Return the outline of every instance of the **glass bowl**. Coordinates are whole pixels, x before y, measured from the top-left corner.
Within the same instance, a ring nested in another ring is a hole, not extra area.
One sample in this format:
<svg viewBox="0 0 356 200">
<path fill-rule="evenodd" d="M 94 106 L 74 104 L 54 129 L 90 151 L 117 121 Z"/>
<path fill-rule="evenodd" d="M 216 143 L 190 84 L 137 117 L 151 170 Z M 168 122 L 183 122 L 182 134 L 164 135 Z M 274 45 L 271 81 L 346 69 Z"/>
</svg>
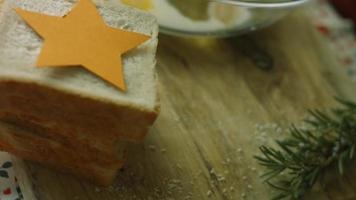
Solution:
<svg viewBox="0 0 356 200">
<path fill-rule="evenodd" d="M 151 13 L 157 17 L 160 28 L 160 32 L 172 35 L 185 36 L 204 36 L 225 37 L 242 34 L 268 26 L 277 21 L 292 11 L 292 10 L 305 4 L 308 0 L 209 0 L 123 0 L 118 0 L 122 3 L 128 4 L 145 10 Z"/>
</svg>

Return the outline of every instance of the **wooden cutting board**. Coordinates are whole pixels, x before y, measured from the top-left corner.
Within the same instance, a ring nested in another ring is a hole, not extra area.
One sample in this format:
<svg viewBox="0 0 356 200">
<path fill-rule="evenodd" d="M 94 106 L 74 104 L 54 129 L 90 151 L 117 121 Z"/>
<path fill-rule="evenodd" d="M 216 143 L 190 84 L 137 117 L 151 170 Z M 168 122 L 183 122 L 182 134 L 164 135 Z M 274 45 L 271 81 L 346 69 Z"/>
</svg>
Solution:
<svg viewBox="0 0 356 200">
<path fill-rule="evenodd" d="M 225 39 L 185 39 L 160 35 L 160 42 L 157 55 L 162 107 L 162 111 L 144 144 L 131 145 L 128 163 L 125 169 L 120 172 L 117 181 L 112 187 L 100 188 L 67 175 L 55 172 L 31 163 L 25 163 L 16 159 L 18 176 L 25 199 L 52 200 L 110 200 L 114 199 L 135 200 L 186 200 L 207 199 L 228 200 L 243 199 L 264 200 L 271 196 L 271 190 L 261 182 L 259 176 L 263 170 L 252 157 L 259 153 L 259 147 L 285 135 L 285 127 L 291 122 L 298 122 L 304 117 L 308 108 L 325 108 L 335 104 L 333 96 L 337 95 L 355 100 L 355 86 L 350 83 L 337 64 L 334 56 L 302 12 L 297 12 L 272 27 L 248 36 Z M 356 199 L 356 175 L 352 170 L 342 179 L 331 178 L 329 183 L 334 183 L 333 187 L 322 188 L 317 186 L 309 195 L 310 199 Z"/>
</svg>

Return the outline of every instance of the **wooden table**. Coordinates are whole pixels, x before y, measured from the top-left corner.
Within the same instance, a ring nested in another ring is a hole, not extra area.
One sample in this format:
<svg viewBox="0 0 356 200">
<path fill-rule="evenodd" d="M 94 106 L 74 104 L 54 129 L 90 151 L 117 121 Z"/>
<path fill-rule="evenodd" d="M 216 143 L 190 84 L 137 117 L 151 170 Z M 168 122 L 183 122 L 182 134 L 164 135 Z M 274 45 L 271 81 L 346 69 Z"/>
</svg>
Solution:
<svg viewBox="0 0 356 200">
<path fill-rule="evenodd" d="M 286 134 L 285 129 L 290 122 L 298 122 L 304 117 L 308 108 L 326 108 L 335 104 L 332 96 L 336 95 L 355 100 L 355 86 L 350 83 L 338 65 L 333 55 L 302 12 L 297 12 L 279 23 L 267 29 L 247 36 L 228 39 L 184 39 L 160 35 L 160 42 L 157 55 L 158 63 L 157 67 L 160 83 L 162 111 L 144 144 L 132 145 L 127 166 L 120 172 L 116 183 L 110 188 L 99 188 L 66 175 L 55 172 L 34 164 L 26 163 L 16 160 L 16 165 L 25 199 L 54 200 L 107 200 L 118 199 L 129 200 L 133 199 L 186 200 L 215 199 L 219 200 L 240 199 L 267 200 L 271 195 L 271 189 L 264 184 L 259 177 L 263 170 L 252 157 L 259 153 L 259 145 L 271 143 L 274 138 L 279 138 Z M 330 179 L 330 184 L 336 184 L 325 189 L 317 186 L 309 195 L 309 199 L 356 199 L 356 175 L 351 171 L 342 179 Z"/>
</svg>

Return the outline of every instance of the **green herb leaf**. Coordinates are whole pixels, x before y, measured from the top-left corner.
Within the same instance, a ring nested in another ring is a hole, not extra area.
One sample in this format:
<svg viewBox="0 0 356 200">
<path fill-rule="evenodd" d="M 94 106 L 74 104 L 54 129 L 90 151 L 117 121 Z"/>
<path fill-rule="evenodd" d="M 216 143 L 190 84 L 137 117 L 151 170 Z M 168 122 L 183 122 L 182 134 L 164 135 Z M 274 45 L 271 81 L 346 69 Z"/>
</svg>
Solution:
<svg viewBox="0 0 356 200">
<path fill-rule="evenodd" d="M 294 125 L 291 125 L 288 136 L 283 140 L 276 141 L 277 148 L 265 146 L 260 146 L 261 155 L 255 157 L 259 164 L 266 168 L 266 172 L 261 176 L 268 185 L 275 189 L 278 193 L 272 200 L 290 199 L 297 200 L 302 198 L 307 191 L 311 189 L 318 180 L 322 180 L 323 175 L 326 170 L 332 169 L 331 166 L 336 165 L 340 174 L 344 174 L 344 166 L 349 163 L 354 157 L 356 142 L 356 104 L 339 98 L 335 98 L 343 107 L 328 112 L 324 112 L 317 110 L 309 111 L 311 118 L 304 120 L 307 124 L 307 128 L 300 128 Z"/>
</svg>

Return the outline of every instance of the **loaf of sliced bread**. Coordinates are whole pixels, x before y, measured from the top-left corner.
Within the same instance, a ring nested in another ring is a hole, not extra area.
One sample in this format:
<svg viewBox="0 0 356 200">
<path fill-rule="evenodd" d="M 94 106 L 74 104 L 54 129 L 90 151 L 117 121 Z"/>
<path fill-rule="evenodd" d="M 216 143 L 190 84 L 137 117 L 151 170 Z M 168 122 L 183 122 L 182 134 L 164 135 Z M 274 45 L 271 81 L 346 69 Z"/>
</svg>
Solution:
<svg viewBox="0 0 356 200">
<path fill-rule="evenodd" d="M 122 159 L 119 154 L 122 150 L 123 141 L 141 142 L 159 113 L 159 103 L 155 70 L 155 55 L 157 44 L 158 27 L 155 18 L 151 15 L 133 8 L 124 6 L 111 5 L 105 1 L 96 1 L 97 7 L 105 22 L 112 27 L 145 34 L 151 36 L 150 40 L 123 55 L 123 72 L 127 90 L 123 92 L 80 66 L 76 67 L 52 68 L 38 68 L 34 66 L 40 51 L 43 41 L 14 11 L 16 7 L 31 11 L 58 16 L 63 16 L 79 1 L 67 0 L 4 0 L 0 7 L 0 122 L 4 122 L 0 126 L 6 125 L 0 138 L 0 148 L 25 159 L 36 161 L 83 176 L 92 173 L 95 181 L 100 184 L 109 184 L 117 170 L 122 164 Z M 47 159 L 47 152 L 56 152 L 55 159 Z M 75 151 L 79 154 L 72 157 L 66 156 L 70 151 Z M 31 132 L 33 137 L 21 138 L 26 132 Z M 106 166 L 98 165 L 101 161 L 114 164 Z M 106 175 L 97 171 L 108 170 Z M 42 148 L 32 147 L 25 144 L 32 144 Z M 80 158 L 78 162 L 72 163 L 76 158 Z M 80 170 L 86 171 L 81 175 Z"/>
</svg>

